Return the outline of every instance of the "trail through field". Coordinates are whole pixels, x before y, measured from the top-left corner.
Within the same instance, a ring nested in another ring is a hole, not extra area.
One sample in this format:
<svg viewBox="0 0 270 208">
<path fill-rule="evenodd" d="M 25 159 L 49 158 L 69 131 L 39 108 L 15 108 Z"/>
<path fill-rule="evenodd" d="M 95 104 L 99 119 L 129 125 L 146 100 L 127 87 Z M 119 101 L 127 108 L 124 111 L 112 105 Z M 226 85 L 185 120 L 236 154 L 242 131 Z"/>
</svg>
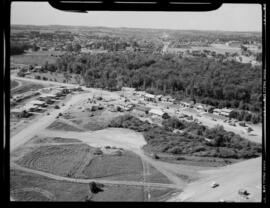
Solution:
<svg viewBox="0 0 270 208">
<path fill-rule="evenodd" d="M 46 190 L 36 187 L 32 187 L 30 188 L 26 188 L 11 190 L 11 193 L 14 194 L 20 192 L 36 192 L 41 194 L 52 201 L 53 201 L 57 198 L 52 193 Z"/>
<path fill-rule="evenodd" d="M 86 131 L 86 129 L 85 129 L 79 125 L 78 125 L 71 121 L 63 118 L 61 117 L 59 118 L 58 119 L 58 120 L 69 125 L 74 127 L 83 131 Z"/>
<path fill-rule="evenodd" d="M 146 161 L 141 158 L 141 159 L 143 166 L 143 181 L 145 185 L 144 186 L 144 201 L 149 201 L 151 197 L 150 191 L 150 187 L 147 184 L 147 180 L 150 175 L 150 170 L 149 165 Z"/>
<path fill-rule="evenodd" d="M 22 86 L 22 82 L 18 80 L 15 81 L 19 84 L 15 87 L 10 89 L 11 91 L 11 93 L 15 90 L 21 87 Z"/>
<path fill-rule="evenodd" d="M 106 184 L 124 185 L 139 186 L 148 186 L 160 188 L 169 188 L 178 189 L 180 188 L 173 184 L 155 183 L 148 183 L 133 181 L 121 181 L 109 180 L 95 179 L 97 178 L 89 179 L 81 179 L 65 177 L 48 173 L 46 172 L 35 170 L 23 167 L 13 162 L 11 162 L 11 168 L 17 169 L 22 171 L 29 172 L 35 174 L 36 174 L 49 178 L 56 180 L 62 181 L 66 181 L 78 183 L 84 183 L 89 184 L 90 182 L 94 182 Z"/>
</svg>

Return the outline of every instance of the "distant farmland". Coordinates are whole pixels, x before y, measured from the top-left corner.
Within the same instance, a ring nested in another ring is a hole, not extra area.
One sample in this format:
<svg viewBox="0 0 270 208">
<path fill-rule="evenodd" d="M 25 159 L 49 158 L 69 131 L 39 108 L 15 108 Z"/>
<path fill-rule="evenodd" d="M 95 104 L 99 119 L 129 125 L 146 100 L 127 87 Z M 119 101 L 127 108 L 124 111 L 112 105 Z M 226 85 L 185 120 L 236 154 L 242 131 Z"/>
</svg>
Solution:
<svg viewBox="0 0 270 208">
<path fill-rule="evenodd" d="M 26 53 L 21 55 L 17 55 L 11 56 L 11 62 L 17 64 L 22 64 L 39 65 L 44 65 L 46 62 L 51 63 L 55 63 L 57 57 L 50 55 L 59 55 L 62 53 L 60 52 L 55 52 L 41 51 L 37 51 L 39 52 Z"/>
</svg>

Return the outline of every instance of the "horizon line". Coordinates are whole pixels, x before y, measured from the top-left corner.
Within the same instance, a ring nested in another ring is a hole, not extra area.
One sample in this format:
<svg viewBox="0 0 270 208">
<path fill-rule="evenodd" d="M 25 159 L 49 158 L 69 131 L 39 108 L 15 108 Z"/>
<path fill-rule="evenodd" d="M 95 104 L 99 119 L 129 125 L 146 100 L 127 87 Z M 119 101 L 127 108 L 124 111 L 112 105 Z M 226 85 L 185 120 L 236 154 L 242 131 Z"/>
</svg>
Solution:
<svg viewBox="0 0 270 208">
<path fill-rule="evenodd" d="M 80 25 L 73 25 L 55 24 L 43 24 L 39 25 L 35 24 L 10 24 L 10 26 L 61 26 L 78 27 L 86 27 L 93 28 L 97 27 L 108 28 L 113 28 L 113 29 L 117 28 L 130 29 L 143 29 L 160 30 L 169 30 L 178 31 L 176 30 L 183 31 L 192 31 L 217 32 L 227 32 L 244 33 L 249 33 L 247 32 L 256 33 L 262 33 L 262 30 L 258 31 L 259 30 L 250 31 L 246 30 L 240 31 L 242 30 L 237 31 L 229 30 L 215 30 L 207 29 L 209 30 L 199 29 L 181 29 L 163 28 L 159 28 L 141 27 L 135 27 L 117 26 L 110 26 L 112 27 L 106 26 L 98 26 Z"/>
</svg>

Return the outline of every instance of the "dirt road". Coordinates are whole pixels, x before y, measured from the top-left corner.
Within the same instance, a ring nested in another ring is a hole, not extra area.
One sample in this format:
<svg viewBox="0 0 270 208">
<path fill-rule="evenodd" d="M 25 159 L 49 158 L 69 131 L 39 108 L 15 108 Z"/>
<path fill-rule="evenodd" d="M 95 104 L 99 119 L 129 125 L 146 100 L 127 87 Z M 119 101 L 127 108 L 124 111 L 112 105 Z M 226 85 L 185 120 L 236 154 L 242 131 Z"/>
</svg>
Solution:
<svg viewBox="0 0 270 208">
<path fill-rule="evenodd" d="M 50 115 L 48 115 L 41 117 L 35 122 L 28 126 L 27 127 L 10 138 L 10 152 L 11 152 L 18 147 L 30 139 L 38 133 L 44 129 L 55 120 L 56 116 L 60 113 L 62 113 L 66 110 L 72 105 L 76 103 L 81 101 L 82 99 L 86 99 L 86 95 L 84 94 L 78 94 L 71 97 L 71 98 L 66 104 L 65 106 L 61 106 L 60 109 L 53 109 L 50 113 Z"/>
<path fill-rule="evenodd" d="M 182 201 L 205 202 L 216 202 L 220 200 L 240 202 L 261 202 L 261 171 L 261 167 L 262 157 L 258 158 L 252 159 L 246 161 L 227 166 L 210 170 L 199 171 L 203 176 L 204 174 L 203 178 L 193 183 L 190 183 L 182 193 L 171 198 L 169 201 Z M 249 199 L 245 199 L 238 194 L 238 189 L 246 189 L 250 194 Z M 215 188 L 211 188 L 211 182 L 215 182 L 219 184 L 219 186 Z"/>
<path fill-rule="evenodd" d="M 84 183 L 89 184 L 89 183 L 94 181 L 95 182 L 106 184 L 124 185 L 139 186 L 147 186 L 161 188 L 169 188 L 178 189 L 180 188 L 173 184 L 157 183 L 149 183 L 133 181 L 121 181 L 109 180 L 95 179 L 97 178 L 89 179 L 82 179 L 72 178 L 60 176 L 45 172 L 31 169 L 20 166 L 12 162 L 11 164 L 11 168 L 12 168 L 23 171 L 28 172 L 50 178 L 55 180 L 73 182 L 80 183 Z"/>
</svg>

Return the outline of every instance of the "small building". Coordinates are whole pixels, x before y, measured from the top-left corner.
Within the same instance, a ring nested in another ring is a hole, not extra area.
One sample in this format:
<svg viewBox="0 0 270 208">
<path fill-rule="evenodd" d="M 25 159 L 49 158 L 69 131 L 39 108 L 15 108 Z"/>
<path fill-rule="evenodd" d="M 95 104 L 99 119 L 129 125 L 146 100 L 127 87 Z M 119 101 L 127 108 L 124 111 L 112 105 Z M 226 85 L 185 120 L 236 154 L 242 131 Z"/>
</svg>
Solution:
<svg viewBox="0 0 270 208">
<path fill-rule="evenodd" d="M 141 115 L 148 114 L 150 109 L 149 107 L 146 107 L 138 105 L 134 107 L 133 108 L 133 112 Z"/>
<path fill-rule="evenodd" d="M 47 104 L 43 101 L 37 100 L 33 100 L 28 103 L 35 105 L 36 106 L 44 107 L 47 107 Z"/>
<path fill-rule="evenodd" d="M 193 107 L 198 110 L 201 111 L 205 111 L 205 107 L 204 104 L 198 103 L 196 103 Z"/>
<path fill-rule="evenodd" d="M 144 96 L 144 100 L 147 101 L 154 102 L 155 100 L 155 96 L 151 94 L 145 93 L 147 94 L 142 95 Z"/>
<path fill-rule="evenodd" d="M 165 113 L 164 111 L 158 108 L 154 108 L 150 110 L 149 113 L 149 114 L 158 116 L 163 117 Z"/>
<path fill-rule="evenodd" d="M 221 110 L 220 115 L 227 117 L 229 117 L 230 114 L 233 110 L 232 109 L 224 108 L 222 109 Z"/>
<path fill-rule="evenodd" d="M 157 95 L 156 98 L 157 101 L 162 101 L 162 97 L 164 96 L 161 95 Z"/>
<path fill-rule="evenodd" d="M 194 101 L 180 101 L 179 105 L 180 103 L 180 106 L 185 107 L 189 107 L 190 108 L 194 106 Z"/>
<path fill-rule="evenodd" d="M 214 109 L 213 110 L 213 114 L 218 115 L 220 115 L 221 111 L 221 109 L 216 109 L 218 108 Z"/>
</svg>

